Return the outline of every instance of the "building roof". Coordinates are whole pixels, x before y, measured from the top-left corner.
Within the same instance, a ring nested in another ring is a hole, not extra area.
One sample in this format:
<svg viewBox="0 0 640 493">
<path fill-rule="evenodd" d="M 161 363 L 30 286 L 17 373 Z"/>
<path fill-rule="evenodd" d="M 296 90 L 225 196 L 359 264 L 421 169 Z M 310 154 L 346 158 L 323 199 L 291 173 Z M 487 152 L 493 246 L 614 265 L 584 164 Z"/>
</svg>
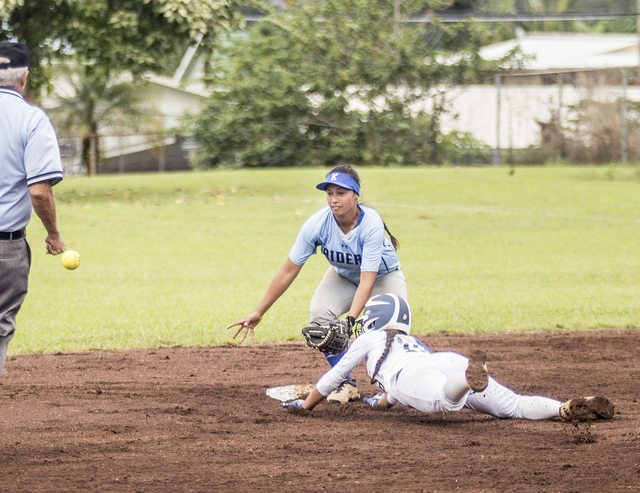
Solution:
<svg viewBox="0 0 640 493">
<path fill-rule="evenodd" d="M 203 36 L 199 34 L 196 39 L 194 44 L 187 48 L 180 63 L 172 77 L 167 77 L 151 74 L 148 76 L 150 83 L 203 97 L 209 96 L 210 92 L 202 81 L 203 71 L 203 62 L 197 55 Z"/>
<path fill-rule="evenodd" d="M 525 63 L 526 70 L 539 71 L 600 69 L 638 67 L 640 63 L 639 52 L 639 36 L 635 34 L 595 34 L 573 33 L 520 33 L 517 38 L 487 46 L 480 50 L 480 56 L 487 60 L 497 60 L 519 45 L 523 53 L 535 57 Z"/>
</svg>

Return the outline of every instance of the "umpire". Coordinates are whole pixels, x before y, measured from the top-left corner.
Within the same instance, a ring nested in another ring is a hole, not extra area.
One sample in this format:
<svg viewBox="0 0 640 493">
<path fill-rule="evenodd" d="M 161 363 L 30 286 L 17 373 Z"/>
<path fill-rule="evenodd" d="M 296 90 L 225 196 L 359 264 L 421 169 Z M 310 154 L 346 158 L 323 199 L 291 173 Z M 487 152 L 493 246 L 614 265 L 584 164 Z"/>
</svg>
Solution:
<svg viewBox="0 0 640 493">
<path fill-rule="evenodd" d="M 34 209 L 48 233 L 45 241 L 47 254 L 58 255 L 66 250 L 66 245 L 57 228 L 56 207 L 52 186 L 62 180 L 62 168 L 56 135 L 50 121 L 42 110 L 25 102 L 23 95 L 30 69 L 30 58 L 27 46 L 21 43 L 0 42 L 0 375 L 4 367 L 9 343 L 13 337 L 16 326 L 16 316 L 26 296 L 31 259 L 31 252 L 26 239 L 26 228 Z"/>
</svg>

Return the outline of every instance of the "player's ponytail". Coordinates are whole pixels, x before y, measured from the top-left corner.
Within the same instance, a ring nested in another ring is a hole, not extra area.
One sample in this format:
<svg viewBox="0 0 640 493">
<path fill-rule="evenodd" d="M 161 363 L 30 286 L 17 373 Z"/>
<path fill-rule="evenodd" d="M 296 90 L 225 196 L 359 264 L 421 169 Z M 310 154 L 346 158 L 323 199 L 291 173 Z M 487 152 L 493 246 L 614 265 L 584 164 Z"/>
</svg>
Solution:
<svg viewBox="0 0 640 493">
<path fill-rule="evenodd" d="M 355 169 L 348 165 L 340 165 L 335 167 L 331 170 L 329 174 L 336 172 L 342 173 L 347 175 L 354 179 L 359 186 L 361 186 L 361 184 L 359 176 Z M 383 219 L 384 228 L 390 238 L 393 248 L 398 251 L 400 244 L 398 239 L 392 235 L 386 224 Z"/>
<path fill-rule="evenodd" d="M 376 365 L 372 376 L 370 382 L 372 385 L 375 384 L 375 379 L 378 373 L 381 366 L 386 359 L 388 355 L 395 336 L 399 333 L 405 334 L 402 330 L 392 329 L 383 329 L 386 333 L 386 342 L 385 347 L 382 354 L 376 363 Z"/>
<path fill-rule="evenodd" d="M 397 251 L 399 250 L 400 243 L 397 239 L 397 238 L 393 236 L 387 226 L 383 221 L 384 228 L 388 235 L 389 235 L 393 248 Z"/>
</svg>

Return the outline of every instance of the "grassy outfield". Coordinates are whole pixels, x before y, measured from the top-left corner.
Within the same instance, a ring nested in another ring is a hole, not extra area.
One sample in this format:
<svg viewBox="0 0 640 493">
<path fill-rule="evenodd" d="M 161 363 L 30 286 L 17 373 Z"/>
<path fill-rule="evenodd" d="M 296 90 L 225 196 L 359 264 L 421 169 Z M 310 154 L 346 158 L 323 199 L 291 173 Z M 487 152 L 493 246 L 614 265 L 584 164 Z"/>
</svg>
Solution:
<svg viewBox="0 0 640 493">
<path fill-rule="evenodd" d="M 15 353 L 86 349 L 218 344 L 232 341 L 226 325 L 252 311 L 287 254 L 304 220 L 324 205 L 324 194 L 314 188 L 328 170 L 318 169 L 244 170 L 68 178 L 56 187 L 60 228 L 70 249 L 79 250 L 83 263 L 77 271 L 65 271 L 58 258 L 44 255 L 44 230 L 34 217 L 28 231 L 33 257 L 30 292 L 18 319 L 18 331 L 9 351 Z M 547 167 L 518 168 L 512 177 L 506 168 L 419 168 L 360 168 L 364 202 L 378 210 L 401 243 L 399 254 L 408 283 L 416 333 L 577 329 L 600 327 L 635 327 L 640 325 L 640 178 L 635 168 Z M 308 322 L 308 303 L 328 264 L 320 255 L 311 258 L 290 290 L 272 308 L 256 331 L 256 341 L 301 339 L 300 329 Z"/>
</svg>

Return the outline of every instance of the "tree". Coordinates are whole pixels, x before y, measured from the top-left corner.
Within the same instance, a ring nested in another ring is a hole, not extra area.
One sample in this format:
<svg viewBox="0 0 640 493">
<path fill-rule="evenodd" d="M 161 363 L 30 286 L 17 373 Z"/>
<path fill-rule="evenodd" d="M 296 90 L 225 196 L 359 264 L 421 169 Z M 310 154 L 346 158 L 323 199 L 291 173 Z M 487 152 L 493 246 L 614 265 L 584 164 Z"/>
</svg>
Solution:
<svg viewBox="0 0 640 493">
<path fill-rule="evenodd" d="M 100 131 L 106 127 L 137 131 L 142 124 L 154 124 L 156 113 L 149 102 L 146 81 L 141 79 L 122 76 L 117 80 L 112 80 L 99 70 L 89 66 L 80 64 L 68 64 L 62 66 L 56 71 L 59 79 L 53 96 L 58 105 L 48 110 L 58 129 L 72 134 L 82 136 L 81 163 L 90 174 L 94 174 L 101 160 Z"/>
<path fill-rule="evenodd" d="M 64 105 L 57 113 L 64 123 L 61 128 L 80 132 L 82 136 L 82 160 L 85 165 L 90 161 L 91 143 L 97 160 L 100 154 L 99 141 L 95 138 L 99 129 L 120 113 L 128 113 L 132 123 L 140 114 L 140 82 L 147 73 L 170 74 L 176 68 L 187 46 L 198 40 L 201 52 L 211 51 L 219 32 L 232 29 L 241 24 L 241 11 L 236 0 L 0 0 L 0 40 L 12 39 L 25 42 L 30 50 L 35 76 L 30 79 L 28 99 L 39 101 L 42 85 L 53 91 L 50 81 L 52 64 L 56 61 L 76 67 L 78 78 L 66 77 L 77 92 L 63 99 Z M 113 83 L 130 73 L 134 83 Z"/>
<path fill-rule="evenodd" d="M 110 77 L 122 71 L 128 71 L 139 76 L 147 72 L 164 73 L 176 66 L 186 47 L 201 35 L 202 50 L 211 49 L 218 33 L 238 26 L 241 20 L 241 12 L 237 0 L 0 0 L 0 40 L 18 40 L 26 43 L 30 49 L 33 67 L 36 72 L 35 82 L 44 85 L 51 73 L 47 70 L 40 70 L 46 62 L 50 63 L 56 59 L 64 59 L 71 54 Z"/>
<path fill-rule="evenodd" d="M 439 115 L 446 110 L 446 99 L 442 96 L 450 87 L 469 84 L 497 70 L 499 63 L 483 61 L 477 52 L 486 42 L 486 30 L 473 23 L 445 27 L 437 23 L 416 24 L 408 22 L 411 15 L 427 6 L 432 9 L 448 6 L 450 1 L 374 0 L 327 0 L 320 2 L 290 2 L 287 10 L 281 13 L 264 5 L 270 15 L 243 36 L 235 36 L 220 47 L 206 82 L 216 90 L 202 112 L 188 120 L 185 128 L 201 143 L 201 164 L 207 166 L 263 166 L 309 164 L 331 164 L 339 162 L 395 164 L 427 162 L 437 163 L 449 158 L 439 151 L 454 148 L 470 150 L 481 148 L 467 136 L 444 136 L 440 128 Z"/>
</svg>

